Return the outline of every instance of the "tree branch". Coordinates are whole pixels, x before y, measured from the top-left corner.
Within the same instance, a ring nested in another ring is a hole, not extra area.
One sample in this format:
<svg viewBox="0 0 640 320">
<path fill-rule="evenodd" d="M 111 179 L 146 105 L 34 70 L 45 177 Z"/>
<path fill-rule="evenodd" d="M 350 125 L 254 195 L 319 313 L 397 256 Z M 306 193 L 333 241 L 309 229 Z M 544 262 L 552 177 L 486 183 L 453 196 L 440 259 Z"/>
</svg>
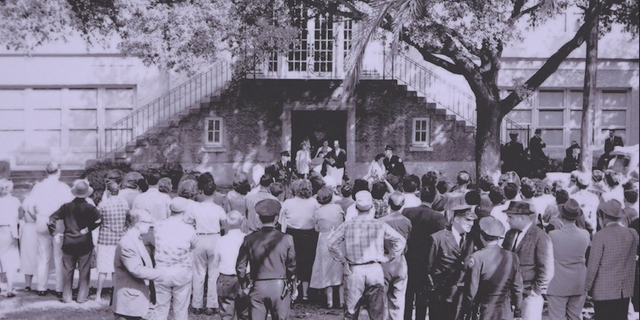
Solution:
<svg viewBox="0 0 640 320">
<path fill-rule="evenodd" d="M 429 62 L 454 74 L 461 74 L 464 72 L 459 67 L 452 63 L 433 54 L 424 48 L 413 45 L 419 51 L 425 61 Z"/>
<path fill-rule="evenodd" d="M 522 89 L 529 91 L 535 90 L 555 72 L 562 63 L 574 50 L 582 45 L 586 40 L 594 23 L 604 8 L 611 6 L 612 0 L 606 0 L 598 3 L 587 15 L 583 24 L 576 33 L 574 37 L 557 50 L 554 54 L 550 56 L 539 70 L 535 73 L 522 85 Z M 501 113 L 503 116 L 508 113 L 524 99 L 518 92 L 520 90 L 515 90 L 500 102 L 501 108 Z"/>
</svg>

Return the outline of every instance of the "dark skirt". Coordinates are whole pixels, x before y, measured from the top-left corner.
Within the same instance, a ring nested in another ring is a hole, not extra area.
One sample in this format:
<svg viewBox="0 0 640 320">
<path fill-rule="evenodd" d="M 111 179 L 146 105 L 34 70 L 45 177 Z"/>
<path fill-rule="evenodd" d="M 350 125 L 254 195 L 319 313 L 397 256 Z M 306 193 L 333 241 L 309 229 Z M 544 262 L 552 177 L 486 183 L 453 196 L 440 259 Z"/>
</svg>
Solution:
<svg viewBox="0 0 640 320">
<path fill-rule="evenodd" d="M 285 232 L 293 237 L 293 238 L 296 255 L 296 275 L 299 281 L 310 281 L 316 252 L 316 248 L 318 240 L 318 234 L 314 229 L 306 230 L 287 228 Z"/>
</svg>

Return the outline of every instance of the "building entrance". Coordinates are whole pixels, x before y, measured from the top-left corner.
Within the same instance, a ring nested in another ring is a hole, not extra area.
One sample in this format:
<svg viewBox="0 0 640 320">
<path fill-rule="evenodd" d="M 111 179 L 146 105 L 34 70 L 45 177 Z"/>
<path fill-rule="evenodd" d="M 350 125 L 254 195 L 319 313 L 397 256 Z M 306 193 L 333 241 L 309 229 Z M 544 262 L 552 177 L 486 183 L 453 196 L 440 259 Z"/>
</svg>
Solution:
<svg viewBox="0 0 640 320">
<path fill-rule="evenodd" d="M 333 141 L 338 140 L 342 148 L 347 150 L 346 144 L 347 133 L 346 135 L 348 111 L 344 110 L 335 111 L 319 110 L 295 110 L 291 112 L 291 142 L 292 160 L 295 160 L 296 153 L 300 148 L 302 142 L 307 138 L 311 144 L 312 150 L 312 158 L 315 157 L 317 151 L 322 145 L 323 141 L 328 141 L 329 146 L 333 148 Z"/>
</svg>

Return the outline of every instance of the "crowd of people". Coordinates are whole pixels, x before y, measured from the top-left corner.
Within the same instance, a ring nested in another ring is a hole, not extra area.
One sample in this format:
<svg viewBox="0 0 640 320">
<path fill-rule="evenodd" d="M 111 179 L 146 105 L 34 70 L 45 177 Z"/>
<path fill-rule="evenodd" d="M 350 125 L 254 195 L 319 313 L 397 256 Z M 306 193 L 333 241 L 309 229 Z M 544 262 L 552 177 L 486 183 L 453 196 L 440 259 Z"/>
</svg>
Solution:
<svg viewBox="0 0 640 320">
<path fill-rule="evenodd" d="M 104 195 L 92 201 L 93 188 L 87 180 L 76 180 L 71 188 L 59 180 L 60 166 L 52 163 L 46 167 L 47 178 L 36 184 L 23 203 L 12 195 L 12 182 L 0 179 L 0 270 L 5 276 L 6 297 L 12 297 L 18 269 L 25 277 L 27 289 L 46 296 L 50 271 L 56 271 L 54 290 L 64 304 L 73 300 L 74 269 L 78 269 L 77 303 L 88 301 L 91 268 L 98 268 L 97 300 L 109 275 L 113 278 L 112 306 L 116 319 L 176 319 L 188 319 L 190 314 L 220 315 L 222 319 L 288 319 L 291 303 L 321 303 L 328 308 L 343 308 L 345 319 L 357 319 L 363 308 L 371 319 L 498 319 L 541 319 L 546 299 L 550 319 L 580 319 L 586 301 L 593 304 L 596 319 L 625 319 L 637 304 L 637 272 L 638 228 L 638 182 L 613 171 L 573 172 L 569 183 L 521 177 L 513 170 L 502 175 L 496 184 L 486 175 L 474 184 L 466 171 L 459 172 L 453 184 L 433 170 L 420 177 L 407 173 L 403 162 L 389 145 L 372 163 L 367 175 L 351 181 L 344 173 L 343 151 L 337 142 L 322 159 L 330 159 L 325 175 L 306 166 L 301 174 L 295 170 L 287 151 L 252 184 L 247 173 L 237 173 L 230 191 L 222 195 L 211 172 L 183 175 L 174 193 L 171 179 L 161 176 L 157 169 L 123 174 L 117 170 L 107 172 Z"/>
</svg>

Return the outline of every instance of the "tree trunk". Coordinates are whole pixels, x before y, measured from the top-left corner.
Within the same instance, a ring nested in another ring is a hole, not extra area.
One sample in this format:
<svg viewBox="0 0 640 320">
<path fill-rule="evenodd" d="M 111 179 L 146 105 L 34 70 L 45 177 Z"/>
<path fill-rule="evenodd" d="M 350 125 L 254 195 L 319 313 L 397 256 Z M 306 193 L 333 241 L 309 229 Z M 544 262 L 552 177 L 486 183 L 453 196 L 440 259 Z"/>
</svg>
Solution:
<svg viewBox="0 0 640 320">
<path fill-rule="evenodd" d="M 594 136 L 595 116 L 597 85 L 597 65 L 598 43 L 598 30 L 599 22 L 597 18 L 586 42 L 586 52 L 585 71 L 583 95 L 583 111 L 582 116 L 581 139 L 580 143 L 581 147 L 580 161 L 578 169 L 583 172 L 591 172 L 593 164 L 593 153 L 595 146 Z M 594 0 L 590 0 L 590 6 L 593 6 Z"/>
<path fill-rule="evenodd" d="M 476 98 L 477 112 L 476 147 L 475 151 L 476 159 L 476 181 L 483 175 L 491 176 L 494 181 L 498 181 L 500 174 L 500 125 L 502 119 L 499 102 L 493 99 L 488 99 Z"/>
</svg>

